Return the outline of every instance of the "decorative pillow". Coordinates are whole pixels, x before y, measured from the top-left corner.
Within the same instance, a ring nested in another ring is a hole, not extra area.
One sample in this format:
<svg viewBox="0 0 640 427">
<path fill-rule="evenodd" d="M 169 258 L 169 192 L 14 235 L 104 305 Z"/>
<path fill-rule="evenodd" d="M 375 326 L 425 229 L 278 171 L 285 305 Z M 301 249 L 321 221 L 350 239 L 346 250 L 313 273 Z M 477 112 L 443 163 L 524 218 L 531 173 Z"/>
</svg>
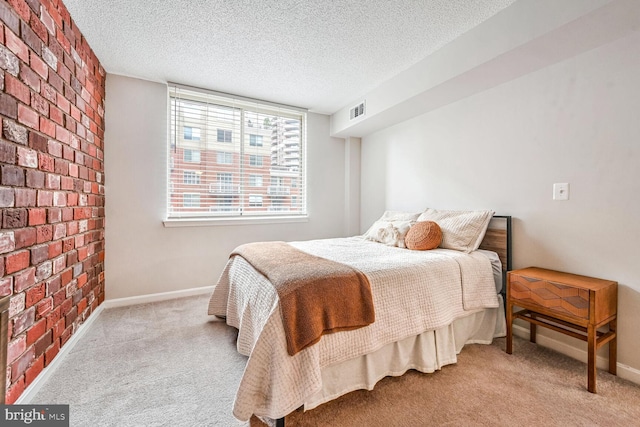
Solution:
<svg viewBox="0 0 640 427">
<path fill-rule="evenodd" d="M 468 253 L 478 249 L 494 212 L 490 210 L 468 211 L 439 210 L 428 208 L 419 216 L 418 221 L 433 221 L 437 223 L 441 229 L 442 233 L 442 240 L 440 247 L 448 249 L 460 250 Z"/>
<path fill-rule="evenodd" d="M 442 232 L 438 224 L 432 221 L 425 221 L 421 222 L 417 222 L 413 225 L 411 227 L 407 233 L 404 240 L 407 248 L 413 250 L 430 250 L 438 247 L 442 240 Z"/>
<path fill-rule="evenodd" d="M 364 238 L 391 246 L 396 246 L 401 248 L 405 248 L 405 237 L 413 222 L 411 221 L 395 221 L 377 220 L 364 235 Z"/>
<path fill-rule="evenodd" d="M 363 236 L 367 239 L 393 246 L 397 246 L 402 248 L 406 247 L 404 241 L 405 236 L 411 226 L 421 214 L 420 212 L 393 211 L 389 210 L 384 212 L 380 219 L 375 222 Z"/>
</svg>

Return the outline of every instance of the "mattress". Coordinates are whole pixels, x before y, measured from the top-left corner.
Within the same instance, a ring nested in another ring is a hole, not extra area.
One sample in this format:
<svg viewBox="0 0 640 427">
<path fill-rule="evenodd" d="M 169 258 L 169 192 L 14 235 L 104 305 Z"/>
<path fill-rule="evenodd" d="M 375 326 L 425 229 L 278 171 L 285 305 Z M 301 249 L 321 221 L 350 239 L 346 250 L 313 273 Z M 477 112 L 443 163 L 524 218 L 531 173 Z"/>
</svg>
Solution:
<svg viewBox="0 0 640 427">
<path fill-rule="evenodd" d="M 497 294 L 500 294 L 503 288 L 503 267 L 499 257 L 497 253 L 492 251 L 482 249 L 478 249 L 476 252 L 484 255 L 490 260 L 491 264 L 496 291 Z"/>
</svg>

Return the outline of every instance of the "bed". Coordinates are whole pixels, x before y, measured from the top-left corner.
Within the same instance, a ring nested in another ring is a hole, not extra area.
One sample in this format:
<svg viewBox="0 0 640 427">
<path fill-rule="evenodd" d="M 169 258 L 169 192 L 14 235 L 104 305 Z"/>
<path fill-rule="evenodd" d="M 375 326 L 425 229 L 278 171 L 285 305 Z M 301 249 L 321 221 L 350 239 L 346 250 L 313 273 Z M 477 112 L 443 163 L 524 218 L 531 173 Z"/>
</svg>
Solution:
<svg viewBox="0 0 640 427">
<path fill-rule="evenodd" d="M 309 410 L 356 389 L 371 389 L 382 377 L 401 375 L 409 369 L 429 373 L 456 362 L 456 356 L 467 343 L 490 344 L 494 337 L 505 336 L 504 304 L 501 292 L 504 276 L 511 267 L 510 244 L 511 217 L 493 215 L 493 211 L 482 211 L 485 224 L 475 230 L 468 245 L 458 247 L 446 218 L 438 214 L 465 213 L 469 211 L 435 211 L 442 228 L 442 246 L 453 246 L 421 251 L 405 249 L 402 240 L 412 225 L 435 218 L 427 211 L 415 213 L 386 212 L 363 236 L 286 243 L 298 251 L 353 267 L 369 279 L 376 321 L 362 327 L 325 334 L 316 342 L 292 354 L 284 328 L 279 297 L 271 282 L 240 254 L 231 256 L 210 298 L 208 313 L 226 319 L 227 324 L 238 329 L 237 350 L 249 358 L 236 395 L 233 410 L 234 416 L 244 422 L 254 415 L 271 425 L 284 426 L 284 417 L 296 409 Z M 402 231 L 388 242 L 388 233 L 380 238 L 370 238 L 371 231 L 390 224 L 393 231 Z M 469 222 L 463 219 L 462 226 L 467 227 Z M 460 228 L 460 220 L 452 231 Z"/>
</svg>

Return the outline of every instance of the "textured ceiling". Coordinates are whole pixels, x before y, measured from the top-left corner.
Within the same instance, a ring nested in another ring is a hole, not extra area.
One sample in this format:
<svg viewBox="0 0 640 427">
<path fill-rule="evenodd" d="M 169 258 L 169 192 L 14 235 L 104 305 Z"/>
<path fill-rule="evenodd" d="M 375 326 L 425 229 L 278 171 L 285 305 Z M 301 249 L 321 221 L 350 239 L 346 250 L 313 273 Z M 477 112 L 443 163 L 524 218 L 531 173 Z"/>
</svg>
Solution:
<svg viewBox="0 0 640 427">
<path fill-rule="evenodd" d="M 268 1 L 230 0 L 64 0 L 65 5 L 107 72 L 163 82 L 169 81 L 307 108 L 315 112 L 332 113 L 352 102 L 514 2 L 516 0 L 360 0 L 274 0 Z"/>
</svg>

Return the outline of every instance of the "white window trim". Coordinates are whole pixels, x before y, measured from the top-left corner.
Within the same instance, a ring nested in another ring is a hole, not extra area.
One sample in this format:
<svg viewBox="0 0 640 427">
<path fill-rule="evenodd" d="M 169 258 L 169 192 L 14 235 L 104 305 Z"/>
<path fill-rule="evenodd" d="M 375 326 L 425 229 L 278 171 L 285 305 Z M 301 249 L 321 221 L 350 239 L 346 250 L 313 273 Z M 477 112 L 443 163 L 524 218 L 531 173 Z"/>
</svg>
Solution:
<svg viewBox="0 0 640 427">
<path fill-rule="evenodd" d="M 233 225 L 251 225 L 270 224 L 293 223 L 301 223 L 310 221 L 308 211 L 306 215 L 294 216 L 271 216 L 267 217 L 261 216 L 244 216 L 236 217 L 214 218 L 177 218 L 165 219 L 163 222 L 164 227 L 169 228 L 192 227 L 224 226 Z"/>
<path fill-rule="evenodd" d="M 163 226 L 168 228 L 179 227 L 241 225 L 261 224 L 298 223 L 308 222 L 310 215 L 308 203 L 307 155 L 306 151 L 301 160 L 303 189 L 304 199 L 304 211 L 299 214 L 271 214 L 264 212 L 234 216 L 216 217 L 206 216 L 164 217 Z M 307 109 L 283 104 L 243 97 L 235 95 L 182 85 L 169 82 L 169 87 L 207 93 L 231 99 L 236 103 L 249 105 L 251 109 L 257 101 L 265 107 L 273 107 L 293 111 L 297 111 L 301 114 L 303 124 L 301 137 L 306 139 L 307 127 Z M 280 112 L 281 116 L 286 117 L 291 113 Z M 171 208 L 167 208 L 164 215 L 169 215 Z M 167 99 L 171 97 L 168 90 Z M 291 119 L 298 115 L 290 115 Z M 166 174 L 169 176 L 169 169 Z M 167 197 L 171 196 L 167 192 Z"/>
</svg>

